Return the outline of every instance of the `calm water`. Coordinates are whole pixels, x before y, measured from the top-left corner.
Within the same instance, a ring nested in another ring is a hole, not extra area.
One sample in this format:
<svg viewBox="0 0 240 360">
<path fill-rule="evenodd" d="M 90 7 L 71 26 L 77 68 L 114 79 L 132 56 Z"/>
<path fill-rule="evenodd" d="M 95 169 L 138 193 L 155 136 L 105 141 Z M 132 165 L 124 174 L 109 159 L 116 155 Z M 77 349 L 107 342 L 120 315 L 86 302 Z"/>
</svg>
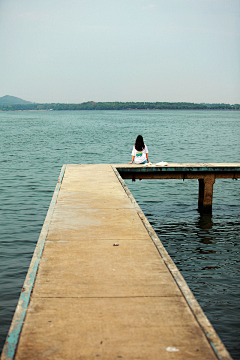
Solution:
<svg viewBox="0 0 240 360">
<path fill-rule="evenodd" d="M 152 162 L 166 161 L 171 162 L 240 162 L 240 112 L 221 111 L 90 111 L 67 112 L 16 112 L 0 113 L 0 241 L 0 351 L 4 343 L 26 274 L 61 168 L 63 163 L 125 163 L 130 161 L 132 147 L 137 135 L 142 134 L 149 149 L 149 157 Z M 240 181 L 217 179 L 214 185 L 213 214 L 202 216 L 197 212 L 198 180 L 165 180 L 125 181 L 159 236 L 170 255 L 182 273 L 194 294 L 234 359 L 240 359 L 240 186 Z"/>
</svg>

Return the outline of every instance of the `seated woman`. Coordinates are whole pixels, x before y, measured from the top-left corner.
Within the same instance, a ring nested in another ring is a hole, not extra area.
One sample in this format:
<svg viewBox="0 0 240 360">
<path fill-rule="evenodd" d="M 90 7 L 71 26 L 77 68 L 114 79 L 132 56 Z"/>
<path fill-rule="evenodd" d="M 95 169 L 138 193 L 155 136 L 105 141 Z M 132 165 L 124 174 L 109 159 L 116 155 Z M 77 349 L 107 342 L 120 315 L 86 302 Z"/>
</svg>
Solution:
<svg viewBox="0 0 240 360">
<path fill-rule="evenodd" d="M 135 146 L 134 144 L 131 156 L 132 154 L 132 161 L 129 163 L 132 164 L 135 158 L 135 164 L 142 164 L 147 163 L 149 162 L 148 153 L 148 149 L 146 145 L 144 144 L 143 137 L 140 135 L 138 135 L 136 139 Z"/>
</svg>

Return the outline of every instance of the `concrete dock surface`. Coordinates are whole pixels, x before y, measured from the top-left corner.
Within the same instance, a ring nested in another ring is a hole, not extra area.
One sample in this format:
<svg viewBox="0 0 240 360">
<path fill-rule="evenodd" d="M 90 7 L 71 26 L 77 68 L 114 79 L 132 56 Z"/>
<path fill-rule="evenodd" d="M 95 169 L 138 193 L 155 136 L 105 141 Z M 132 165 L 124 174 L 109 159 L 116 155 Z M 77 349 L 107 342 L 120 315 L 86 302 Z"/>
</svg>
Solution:
<svg viewBox="0 0 240 360">
<path fill-rule="evenodd" d="M 73 360 L 78 359 L 179 359 L 183 360 L 192 359 L 232 359 L 229 355 L 180 274 L 153 230 L 117 173 L 116 169 L 110 165 L 67 165 L 52 210 L 51 218 L 45 226 L 46 238 L 27 308 L 25 317 L 13 357 L 8 354 L 5 346 L 1 359 L 31 360 L 40 359 L 54 360 L 59 359 Z M 14 330 L 14 320 L 11 328 Z"/>
</svg>

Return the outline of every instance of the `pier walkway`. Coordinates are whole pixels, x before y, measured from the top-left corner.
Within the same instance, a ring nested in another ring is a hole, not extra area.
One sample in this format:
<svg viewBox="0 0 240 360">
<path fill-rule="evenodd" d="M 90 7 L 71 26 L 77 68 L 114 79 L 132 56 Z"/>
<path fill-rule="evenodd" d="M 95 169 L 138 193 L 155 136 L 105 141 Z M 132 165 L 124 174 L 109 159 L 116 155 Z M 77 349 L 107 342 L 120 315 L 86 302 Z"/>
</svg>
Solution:
<svg viewBox="0 0 240 360">
<path fill-rule="evenodd" d="M 184 180 L 189 179 L 198 179 L 199 184 L 198 201 L 198 210 L 202 213 L 212 213 L 213 187 L 216 179 L 225 178 L 236 180 L 240 177 L 240 163 L 178 163 L 174 164 L 169 164 L 166 166 L 157 166 L 153 164 L 149 166 L 136 165 L 132 166 L 122 164 L 117 166 L 118 171 L 123 179 L 131 179 L 134 181 L 137 179 L 180 179 Z"/>
<path fill-rule="evenodd" d="M 147 359 L 151 360 L 188 359 L 232 359 L 199 306 L 193 295 L 146 218 L 132 196 L 115 167 L 110 165 L 67 165 L 62 170 L 24 285 L 3 352 L 1 359 L 31 360 L 40 359 L 54 360 L 59 359 L 73 360 L 82 359 Z"/>
</svg>

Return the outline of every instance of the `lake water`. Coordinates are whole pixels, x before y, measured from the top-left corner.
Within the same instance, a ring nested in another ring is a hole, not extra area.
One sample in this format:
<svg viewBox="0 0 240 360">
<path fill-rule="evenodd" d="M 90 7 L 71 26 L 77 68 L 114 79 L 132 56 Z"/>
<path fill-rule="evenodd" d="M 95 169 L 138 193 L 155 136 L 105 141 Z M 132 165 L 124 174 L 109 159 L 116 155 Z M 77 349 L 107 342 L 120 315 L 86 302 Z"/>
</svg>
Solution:
<svg viewBox="0 0 240 360">
<path fill-rule="evenodd" d="M 240 162 L 240 112 L 226 111 L 69 111 L 50 112 L 0 112 L 0 251 L 0 350 L 2 349 L 30 262 L 62 165 L 70 163 L 128 163 L 131 159 L 131 150 L 137 135 L 142 134 L 149 150 L 149 158 L 151 162 L 167 161 L 172 162 Z M 217 179 L 214 185 L 213 215 L 200 215 L 197 210 L 198 188 L 198 180 L 161 180 L 125 181 L 193 292 L 220 337 L 234 359 L 240 359 L 240 181 L 228 179 Z"/>
</svg>

